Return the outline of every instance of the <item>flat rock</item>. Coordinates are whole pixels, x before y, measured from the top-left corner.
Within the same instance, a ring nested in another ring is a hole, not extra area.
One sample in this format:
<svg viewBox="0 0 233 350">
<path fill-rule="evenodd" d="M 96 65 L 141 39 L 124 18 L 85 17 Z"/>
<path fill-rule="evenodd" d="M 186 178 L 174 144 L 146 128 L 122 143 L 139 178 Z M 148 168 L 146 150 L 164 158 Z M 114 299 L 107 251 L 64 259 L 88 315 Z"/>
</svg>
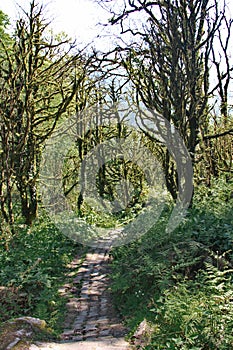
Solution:
<svg viewBox="0 0 233 350">
<path fill-rule="evenodd" d="M 0 329 L 0 350 L 27 350 L 30 342 L 34 339 L 35 335 L 38 336 L 39 334 L 48 337 L 46 338 L 51 338 L 51 335 L 48 330 L 45 321 L 36 318 L 28 317 L 21 317 L 10 321 L 4 322 Z"/>
<path fill-rule="evenodd" d="M 31 350 L 129 350 L 130 348 L 128 343 L 123 340 L 125 339 L 119 338 L 114 338 L 110 337 L 108 338 L 100 338 L 97 340 L 91 340 L 76 342 L 56 343 L 43 343 L 31 345 L 32 346 L 28 349 Z"/>
</svg>

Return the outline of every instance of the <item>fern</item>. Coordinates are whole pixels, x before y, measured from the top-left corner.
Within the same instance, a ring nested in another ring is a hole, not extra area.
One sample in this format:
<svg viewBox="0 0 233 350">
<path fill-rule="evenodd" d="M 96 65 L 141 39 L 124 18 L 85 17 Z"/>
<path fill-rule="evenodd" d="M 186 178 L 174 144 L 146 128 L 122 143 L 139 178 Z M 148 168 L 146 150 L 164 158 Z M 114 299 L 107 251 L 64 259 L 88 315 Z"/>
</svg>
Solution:
<svg viewBox="0 0 233 350">
<path fill-rule="evenodd" d="M 233 338 L 231 330 L 233 326 L 233 294 L 231 278 L 232 269 L 228 269 L 221 271 L 212 265 L 206 264 L 206 270 L 198 275 L 195 282 L 184 280 L 169 290 L 166 291 L 159 301 L 154 303 L 154 310 L 157 327 L 152 342 L 154 349 L 161 349 L 158 346 L 170 344 L 166 349 L 193 349 L 193 345 L 197 349 L 227 349 L 233 348 Z"/>
</svg>

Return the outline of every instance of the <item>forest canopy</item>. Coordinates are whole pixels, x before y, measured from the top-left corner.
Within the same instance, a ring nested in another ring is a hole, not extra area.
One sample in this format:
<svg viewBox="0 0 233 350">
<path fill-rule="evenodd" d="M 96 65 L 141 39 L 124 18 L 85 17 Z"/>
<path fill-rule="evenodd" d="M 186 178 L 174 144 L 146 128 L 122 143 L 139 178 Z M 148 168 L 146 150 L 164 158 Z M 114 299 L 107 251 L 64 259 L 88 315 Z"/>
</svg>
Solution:
<svg viewBox="0 0 233 350">
<path fill-rule="evenodd" d="M 14 219 L 20 207 L 22 216 L 27 224 L 31 224 L 37 215 L 38 201 L 38 180 L 40 172 L 42 150 L 46 142 L 62 120 L 76 113 L 76 123 L 81 128 L 77 137 L 78 150 L 64 175 L 65 196 L 69 197 L 81 216 L 85 210 L 85 180 L 77 190 L 77 178 L 80 170 L 84 180 L 85 169 L 84 158 L 92 148 L 115 137 L 127 139 L 133 132 L 125 130 L 124 123 L 129 121 L 127 114 L 133 104 L 138 110 L 135 118 L 140 140 L 151 152 L 162 168 L 167 189 L 174 201 L 179 199 L 185 175 L 179 173 L 177 156 L 168 144 L 169 130 L 163 131 L 162 120 L 179 132 L 191 160 L 194 173 L 194 184 L 205 182 L 209 187 L 212 179 L 223 175 L 229 178 L 232 173 L 232 106 L 230 100 L 232 65 L 230 54 L 232 21 L 226 3 L 203 1 L 161 1 L 156 2 L 140 1 L 124 1 L 124 6 L 115 12 L 111 1 L 101 2 L 112 15 L 108 25 L 116 25 L 116 41 L 125 43 L 117 46 L 110 52 L 89 52 L 79 48 L 63 34 L 57 36 L 51 31 L 42 6 L 34 0 L 18 20 L 12 34 L 5 34 L 9 18 L 1 12 L 1 157 L 1 211 L 3 220 L 14 230 Z M 139 169 L 134 171 L 136 178 L 128 170 L 127 160 L 106 165 L 104 160 L 107 155 L 101 154 L 102 165 L 98 173 L 98 192 L 101 198 L 107 197 L 110 202 L 115 201 L 117 177 L 130 182 L 134 189 L 134 198 L 130 203 L 127 185 L 124 189 L 125 202 L 134 207 L 137 203 L 144 204 L 142 194 L 146 186 Z M 80 123 L 81 115 L 93 105 L 98 109 L 92 109 L 92 122 L 110 124 L 114 121 L 119 127 L 105 132 L 100 125 L 97 130 L 87 130 L 89 122 Z M 118 115 L 108 115 L 107 109 L 115 105 Z M 152 117 L 140 112 L 140 108 L 155 112 Z M 138 19 L 133 26 L 130 19 L 136 15 Z M 151 132 L 150 125 L 159 132 Z M 108 106 L 104 111 L 101 105 Z M 141 178 L 139 186 L 137 177 Z"/>
</svg>

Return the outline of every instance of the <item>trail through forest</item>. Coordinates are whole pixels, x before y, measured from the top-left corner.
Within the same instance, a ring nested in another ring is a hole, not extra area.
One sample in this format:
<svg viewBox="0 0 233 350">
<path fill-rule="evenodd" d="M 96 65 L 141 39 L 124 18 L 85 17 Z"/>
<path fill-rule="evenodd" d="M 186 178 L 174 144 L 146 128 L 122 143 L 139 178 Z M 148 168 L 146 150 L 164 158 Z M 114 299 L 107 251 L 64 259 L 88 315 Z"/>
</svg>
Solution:
<svg viewBox="0 0 233 350">
<path fill-rule="evenodd" d="M 68 299 L 67 306 L 67 313 L 64 325 L 64 330 L 62 334 L 62 342 L 58 343 L 39 343 L 31 345 L 30 350 L 48 349 L 55 350 L 72 350 L 76 349 L 89 350 L 112 350 L 116 349 L 123 350 L 131 349 L 129 345 L 124 339 L 126 330 L 122 324 L 119 316 L 113 306 L 109 289 L 109 262 L 110 258 L 109 253 L 111 242 L 106 242 L 105 248 L 98 248 L 87 254 L 85 259 L 71 283 L 66 284 L 61 288 L 60 293 L 64 295 L 73 295 Z M 71 264 L 71 270 L 76 268 L 80 263 L 80 257 L 76 257 Z"/>
</svg>

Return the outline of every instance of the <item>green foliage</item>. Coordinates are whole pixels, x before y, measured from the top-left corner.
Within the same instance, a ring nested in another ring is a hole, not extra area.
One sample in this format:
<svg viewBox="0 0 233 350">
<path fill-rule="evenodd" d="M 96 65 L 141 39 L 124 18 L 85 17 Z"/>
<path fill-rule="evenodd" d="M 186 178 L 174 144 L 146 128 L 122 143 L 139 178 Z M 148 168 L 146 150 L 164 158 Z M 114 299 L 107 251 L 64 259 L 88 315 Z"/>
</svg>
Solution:
<svg viewBox="0 0 233 350">
<path fill-rule="evenodd" d="M 7 250 L 5 244 L 0 245 L 0 262 L 1 266 L 0 279 L 0 285 L 4 287 L 6 296 L 2 295 L 0 310 L 0 321 L 4 321 L 11 318 L 24 315 L 28 315 L 44 319 L 54 331 L 59 331 L 64 313 L 64 307 L 66 300 L 58 294 L 58 289 L 64 282 L 67 265 L 77 253 L 77 249 L 82 250 L 79 246 L 60 233 L 44 214 L 35 223 L 33 227 L 29 228 L 24 225 L 19 225 L 17 235 L 8 243 Z"/>
<path fill-rule="evenodd" d="M 7 27 L 10 23 L 8 16 L 2 11 L 0 9 L 0 36 L 1 40 L 8 40 L 9 38 L 6 32 L 6 29 Z"/>
<path fill-rule="evenodd" d="M 189 349 L 228 349 L 232 348 L 233 344 L 232 328 L 233 324 L 233 298 L 232 281 L 229 277 L 233 270 L 228 270 L 220 271 L 211 265 L 207 265 L 206 271 L 202 271 L 194 281 L 182 281 L 172 288 L 167 290 L 159 299 L 155 304 L 152 310 L 155 314 L 155 330 L 151 344 L 145 349 L 180 349 L 184 350 Z"/>
<path fill-rule="evenodd" d="M 93 206 L 93 207 L 89 205 L 86 203 L 83 204 L 82 209 L 82 216 L 83 218 L 88 224 L 103 228 L 111 228 L 123 226 L 133 220 L 134 220 L 138 213 L 142 211 L 143 207 L 141 203 L 138 203 L 131 208 L 127 208 L 123 209 L 119 212 L 115 213 L 111 213 L 109 208 L 109 212 L 104 212 L 103 210 L 99 210 L 95 206 L 99 203 L 92 200 L 93 201 L 89 203 L 94 205 Z"/>
<path fill-rule="evenodd" d="M 192 217 L 190 217 L 191 223 L 190 228 L 193 238 L 206 245 L 215 252 L 223 253 L 232 249 L 233 236 L 232 232 L 233 222 L 232 212 L 233 196 L 232 198 L 233 190 L 233 181 L 227 181 L 223 178 L 213 180 L 211 188 L 207 188 L 206 186 L 199 186 L 195 194 L 194 205 L 192 212 Z"/>
<path fill-rule="evenodd" d="M 136 163 L 145 156 L 149 156 L 141 151 L 143 144 L 141 136 L 129 127 L 125 125 L 123 121 L 116 123 L 117 120 L 112 119 L 110 125 L 98 126 L 95 125 L 97 118 L 103 118 L 101 112 L 98 116 L 94 114 L 94 119 L 92 127 L 85 122 L 88 130 L 83 136 L 78 138 L 75 145 L 69 151 L 66 155 L 63 168 L 63 186 L 65 195 L 71 208 L 80 216 L 85 218 L 89 224 L 95 225 L 101 227 L 114 227 L 125 223 L 135 218 L 136 214 L 141 211 L 149 192 L 149 187 L 148 183 L 152 179 L 147 179 L 141 167 Z M 145 166 L 150 174 L 151 161 L 146 159 Z M 110 123 L 108 114 L 109 110 L 105 112 L 108 117 L 105 121 L 106 125 Z M 117 144 L 114 140 L 120 138 L 122 143 Z M 77 129 L 80 122 L 76 119 Z"/>
<path fill-rule="evenodd" d="M 83 90 L 82 83 L 86 76 L 86 68 L 89 63 L 89 59 L 83 59 L 83 53 L 74 53 L 74 43 L 61 35 L 56 38 L 49 29 L 49 23 L 44 17 L 44 8 L 36 1 L 31 1 L 28 10 L 22 10 L 20 16 L 14 26 L 11 36 L 11 45 L 6 45 L 6 40 L 0 40 L 0 64 L 2 69 L 0 76 L 0 130 L 0 150 L 1 154 L 0 161 L 0 183 L 1 211 L 6 221 L 10 223 L 13 232 L 13 225 L 16 215 L 13 198 L 16 194 L 20 198 L 19 205 L 26 224 L 30 225 L 37 216 L 38 206 L 38 193 L 37 188 L 41 165 L 43 146 L 53 132 L 60 120 L 75 110 L 73 99 L 78 90 Z M 5 20 L 0 13 L 0 29 Z M 77 65 L 80 69 L 74 69 Z"/>
<path fill-rule="evenodd" d="M 126 323 L 130 326 L 132 334 L 140 322 L 145 318 L 153 323 L 155 330 L 154 341 L 145 349 L 229 349 L 232 339 L 230 330 L 232 314 L 232 282 L 227 277 L 226 271 L 230 272 L 233 261 L 231 252 L 233 236 L 232 213 L 232 199 L 229 195 L 232 190 L 232 183 L 220 179 L 211 189 L 213 195 L 210 197 L 210 189 L 204 188 L 197 189 L 192 209 L 190 209 L 184 223 L 169 236 L 165 232 L 166 225 L 172 208 L 167 207 L 154 227 L 143 237 L 127 246 L 112 249 L 113 261 L 112 265 L 113 273 L 112 278 L 113 282 L 112 287 L 116 305 L 125 318 Z"/>
</svg>

